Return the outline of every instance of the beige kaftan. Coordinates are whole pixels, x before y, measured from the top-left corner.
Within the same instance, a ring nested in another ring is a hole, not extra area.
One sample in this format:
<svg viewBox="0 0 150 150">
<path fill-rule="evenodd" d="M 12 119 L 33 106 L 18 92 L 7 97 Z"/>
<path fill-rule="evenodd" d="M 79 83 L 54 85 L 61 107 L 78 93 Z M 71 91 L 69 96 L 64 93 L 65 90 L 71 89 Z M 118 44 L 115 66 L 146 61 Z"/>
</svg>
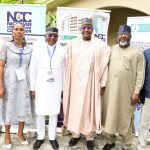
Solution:
<svg viewBox="0 0 150 150">
<path fill-rule="evenodd" d="M 140 91 L 143 85 L 145 68 L 145 60 L 142 52 L 137 49 L 136 47 L 131 45 L 127 48 L 123 49 L 118 46 L 120 45 L 115 45 L 112 47 L 109 68 L 108 78 L 107 82 L 104 97 L 103 119 L 103 123 L 105 126 L 105 131 L 110 134 L 113 134 L 118 133 L 122 135 L 126 135 L 127 132 L 132 119 L 135 108 L 135 105 L 131 105 L 130 100 L 131 102 L 131 97 L 133 93 L 138 94 L 139 94 Z"/>
<path fill-rule="evenodd" d="M 91 39 L 93 40 L 88 41 L 84 41 L 81 39 L 77 39 L 73 40 L 71 44 L 67 48 L 68 53 L 66 65 L 67 66 L 66 71 L 66 78 L 64 90 L 64 98 L 63 102 L 64 110 L 64 123 L 67 127 L 67 129 L 77 134 L 81 133 L 86 135 L 97 130 L 101 127 L 101 105 L 100 88 L 105 86 L 106 82 L 107 74 L 107 67 L 109 59 L 110 49 L 108 45 L 100 40 L 95 38 Z"/>
</svg>

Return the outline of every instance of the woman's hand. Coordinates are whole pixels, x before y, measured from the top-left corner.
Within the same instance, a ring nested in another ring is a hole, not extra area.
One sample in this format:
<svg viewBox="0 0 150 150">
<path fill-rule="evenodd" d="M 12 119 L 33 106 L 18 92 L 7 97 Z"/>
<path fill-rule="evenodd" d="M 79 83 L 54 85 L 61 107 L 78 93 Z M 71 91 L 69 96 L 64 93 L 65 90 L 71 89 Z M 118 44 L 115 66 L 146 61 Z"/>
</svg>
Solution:
<svg viewBox="0 0 150 150">
<path fill-rule="evenodd" d="M 4 96 L 4 92 L 3 79 L 4 73 L 5 61 L 1 60 L 0 61 L 0 98 L 3 98 Z"/>
<path fill-rule="evenodd" d="M 3 85 L 0 85 L 0 98 L 3 98 L 4 96 L 4 89 Z"/>
<path fill-rule="evenodd" d="M 30 95 L 32 100 L 35 100 L 36 94 L 35 96 L 35 91 L 30 91 Z"/>
</svg>

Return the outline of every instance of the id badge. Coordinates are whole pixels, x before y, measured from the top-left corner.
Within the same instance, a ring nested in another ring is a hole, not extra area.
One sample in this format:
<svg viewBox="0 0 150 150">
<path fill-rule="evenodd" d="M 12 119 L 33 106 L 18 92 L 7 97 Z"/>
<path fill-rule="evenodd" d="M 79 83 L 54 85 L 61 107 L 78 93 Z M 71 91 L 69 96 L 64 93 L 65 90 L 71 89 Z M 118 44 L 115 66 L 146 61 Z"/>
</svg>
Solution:
<svg viewBox="0 0 150 150">
<path fill-rule="evenodd" d="M 53 75 L 53 70 L 51 69 L 47 71 L 48 75 L 51 75 L 49 76 Z"/>
<path fill-rule="evenodd" d="M 50 69 L 46 72 L 48 73 L 48 77 L 47 82 L 54 82 L 54 73 L 52 69 Z"/>
<path fill-rule="evenodd" d="M 24 80 L 25 78 L 25 73 L 23 69 L 24 68 L 20 68 L 16 69 L 16 71 L 17 78 L 20 82 L 20 80 Z"/>
</svg>

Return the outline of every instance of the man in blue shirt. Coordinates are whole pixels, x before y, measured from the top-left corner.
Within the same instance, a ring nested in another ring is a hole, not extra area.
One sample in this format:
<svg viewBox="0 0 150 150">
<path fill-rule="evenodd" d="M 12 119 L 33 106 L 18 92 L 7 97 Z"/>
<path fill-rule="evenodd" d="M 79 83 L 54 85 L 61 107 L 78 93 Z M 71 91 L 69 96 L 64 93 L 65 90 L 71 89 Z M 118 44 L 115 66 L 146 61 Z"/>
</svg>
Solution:
<svg viewBox="0 0 150 150">
<path fill-rule="evenodd" d="M 148 132 L 149 125 L 150 119 L 150 49 L 148 49 L 144 51 L 144 54 L 146 62 L 145 79 L 144 85 L 142 91 L 142 97 L 144 100 L 145 101 L 143 106 L 141 120 L 139 128 L 138 146 L 137 150 L 148 150 L 148 148 L 146 144 Z"/>
</svg>

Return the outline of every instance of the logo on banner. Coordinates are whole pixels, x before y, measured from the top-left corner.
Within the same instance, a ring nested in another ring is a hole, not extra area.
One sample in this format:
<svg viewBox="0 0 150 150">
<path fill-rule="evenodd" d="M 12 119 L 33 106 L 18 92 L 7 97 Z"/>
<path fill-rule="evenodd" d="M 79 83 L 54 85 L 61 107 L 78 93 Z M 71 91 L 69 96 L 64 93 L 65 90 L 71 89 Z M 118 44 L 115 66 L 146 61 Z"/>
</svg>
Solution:
<svg viewBox="0 0 150 150">
<path fill-rule="evenodd" d="M 104 41 L 106 41 L 106 34 L 94 34 L 94 38 L 95 37 Z"/>
<path fill-rule="evenodd" d="M 17 12 L 11 12 L 7 11 L 7 32 L 12 32 L 12 28 L 14 24 L 19 23 L 24 25 L 25 27 L 25 33 L 31 33 L 32 31 L 31 32 L 32 22 L 32 18 L 31 20 L 32 16 L 32 12 L 21 12 L 15 11 Z"/>
</svg>

